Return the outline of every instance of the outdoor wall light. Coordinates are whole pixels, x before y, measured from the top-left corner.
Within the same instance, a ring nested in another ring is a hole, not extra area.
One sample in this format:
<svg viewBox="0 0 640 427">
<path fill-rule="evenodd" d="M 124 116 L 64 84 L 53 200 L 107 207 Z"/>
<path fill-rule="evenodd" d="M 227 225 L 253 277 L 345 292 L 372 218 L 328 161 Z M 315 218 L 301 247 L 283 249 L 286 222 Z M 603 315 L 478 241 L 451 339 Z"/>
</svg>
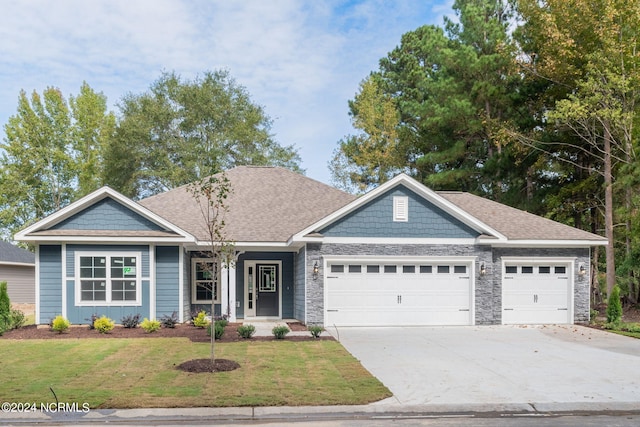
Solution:
<svg viewBox="0 0 640 427">
<path fill-rule="evenodd" d="M 317 261 L 314 263 L 313 270 L 313 278 L 314 280 L 317 279 L 319 271 L 319 267 Z"/>
<path fill-rule="evenodd" d="M 585 265 L 584 263 L 580 263 L 578 272 L 579 276 L 584 276 L 586 274 L 586 270 Z"/>
<path fill-rule="evenodd" d="M 480 269 L 480 275 L 483 276 L 486 274 L 486 267 L 484 261 L 482 264 L 481 262 Z"/>
</svg>

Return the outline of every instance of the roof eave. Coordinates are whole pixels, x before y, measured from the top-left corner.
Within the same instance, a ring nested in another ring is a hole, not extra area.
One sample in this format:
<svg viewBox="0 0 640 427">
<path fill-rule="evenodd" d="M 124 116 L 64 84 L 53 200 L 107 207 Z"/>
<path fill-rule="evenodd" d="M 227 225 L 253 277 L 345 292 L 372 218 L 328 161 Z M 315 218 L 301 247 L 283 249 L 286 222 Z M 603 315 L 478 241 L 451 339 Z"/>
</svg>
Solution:
<svg viewBox="0 0 640 427">
<path fill-rule="evenodd" d="M 608 244 L 607 240 L 573 239 L 559 239 L 555 240 L 533 239 L 514 239 L 510 240 L 493 242 L 487 240 L 485 244 L 489 244 L 494 247 L 524 247 L 531 248 L 533 247 L 542 248 L 546 247 L 551 248 L 588 247 L 601 246 L 607 246 Z"/>
</svg>

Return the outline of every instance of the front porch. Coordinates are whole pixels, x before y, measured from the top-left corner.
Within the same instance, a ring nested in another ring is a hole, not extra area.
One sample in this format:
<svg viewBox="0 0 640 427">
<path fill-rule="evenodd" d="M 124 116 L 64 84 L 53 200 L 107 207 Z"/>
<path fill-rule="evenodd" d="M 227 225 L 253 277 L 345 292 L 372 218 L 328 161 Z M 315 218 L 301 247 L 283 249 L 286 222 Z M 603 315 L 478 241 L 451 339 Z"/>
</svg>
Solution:
<svg viewBox="0 0 640 427">
<path fill-rule="evenodd" d="M 293 252 L 241 252 L 234 266 L 221 266 L 215 285 L 210 277 L 206 277 L 199 265 L 203 260 L 194 253 L 187 254 L 190 260 L 189 279 L 190 286 L 188 311 L 193 314 L 201 310 L 211 313 L 211 298 L 213 293 L 214 301 L 214 316 L 226 315 L 231 323 L 242 320 L 246 322 L 279 321 L 283 319 L 293 319 L 304 322 L 304 318 L 296 317 L 295 313 L 304 311 L 295 309 L 295 266 L 297 254 Z"/>
</svg>

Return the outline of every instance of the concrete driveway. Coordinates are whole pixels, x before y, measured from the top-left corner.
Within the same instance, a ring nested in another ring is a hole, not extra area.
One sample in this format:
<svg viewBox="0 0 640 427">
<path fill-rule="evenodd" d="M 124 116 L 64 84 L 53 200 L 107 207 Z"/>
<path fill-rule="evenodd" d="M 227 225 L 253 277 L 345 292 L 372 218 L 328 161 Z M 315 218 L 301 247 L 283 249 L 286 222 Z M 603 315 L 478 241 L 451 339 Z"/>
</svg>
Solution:
<svg viewBox="0 0 640 427">
<path fill-rule="evenodd" d="M 640 340 L 634 339 L 579 326 L 507 326 L 380 328 L 343 328 L 338 331 L 329 330 L 365 367 L 394 393 L 394 397 L 379 403 L 409 405 L 488 405 L 527 404 L 541 411 L 559 407 L 573 410 L 640 409 Z"/>
</svg>

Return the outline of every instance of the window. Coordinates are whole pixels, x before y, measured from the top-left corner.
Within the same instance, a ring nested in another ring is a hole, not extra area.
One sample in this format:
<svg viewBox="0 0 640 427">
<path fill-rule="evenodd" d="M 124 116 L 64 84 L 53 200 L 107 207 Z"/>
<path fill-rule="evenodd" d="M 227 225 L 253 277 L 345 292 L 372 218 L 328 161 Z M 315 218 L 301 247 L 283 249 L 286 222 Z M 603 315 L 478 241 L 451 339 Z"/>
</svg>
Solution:
<svg viewBox="0 0 640 427">
<path fill-rule="evenodd" d="M 380 271 L 380 266 L 378 265 L 367 265 L 367 273 L 379 273 Z"/>
<path fill-rule="evenodd" d="M 524 274 L 533 274 L 533 266 L 522 266 L 521 269 L 521 273 Z"/>
<path fill-rule="evenodd" d="M 505 268 L 505 272 L 508 274 L 517 274 L 517 266 L 506 266 Z"/>
<path fill-rule="evenodd" d="M 551 271 L 551 267 L 549 266 L 539 266 L 538 269 L 539 274 L 549 274 Z"/>
<path fill-rule="evenodd" d="M 427 274 L 433 273 L 432 272 L 432 266 L 430 265 L 421 265 L 420 268 L 420 273 Z"/>
<path fill-rule="evenodd" d="M 213 302 L 219 302 L 219 281 L 217 275 L 217 264 L 209 258 L 192 258 L 192 299 L 196 302 L 206 302 L 210 303 L 213 298 Z"/>
<path fill-rule="evenodd" d="M 403 273 L 407 274 L 415 273 L 416 269 L 415 270 L 415 266 L 411 265 L 404 265 L 403 268 Z"/>
<path fill-rule="evenodd" d="M 454 266 L 454 273 L 459 274 L 465 274 L 467 270 L 467 267 L 463 265 L 458 265 Z"/>
<path fill-rule="evenodd" d="M 440 265 L 438 266 L 437 267 L 437 273 L 442 274 L 448 274 L 450 271 L 450 267 L 448 266 L 444 266 Z"/>
<path fill-rule="evenodd" d="M 141 301 L 140 290 L 140 253 L 128 253 L 98 254 L 86 252 L 76 252 L 76 305 L 140 305 Z"/>
<path fill-rule="evenodd" d="M 407 196 L 393 196 L 393 222 L 408 222 L 408 206 L 409 200 Z"/>
<path fill-rule="evenodd" d="M 555 266 L 554 269 L 555 274 L 566 274 L 566 267 L 564 266 Z"/>
<path fill-rule="evenodd" d="M 348 268 L 348 272 L 351 273 L 361 273 L 362 269 L 361 265 L 349 265 Z"/>
<path fill-rule="evenodd" d="M 344 273 L 344 265 L 331 265 L 330 269 L 331 271 L 331 273 Z"/>
<path fill-rule="evenodd" d="M 384 268 L 384 273 L 396 273 L 397 271 L 397 266 L 395 265 L 385 265 Z"/>
</svg>

